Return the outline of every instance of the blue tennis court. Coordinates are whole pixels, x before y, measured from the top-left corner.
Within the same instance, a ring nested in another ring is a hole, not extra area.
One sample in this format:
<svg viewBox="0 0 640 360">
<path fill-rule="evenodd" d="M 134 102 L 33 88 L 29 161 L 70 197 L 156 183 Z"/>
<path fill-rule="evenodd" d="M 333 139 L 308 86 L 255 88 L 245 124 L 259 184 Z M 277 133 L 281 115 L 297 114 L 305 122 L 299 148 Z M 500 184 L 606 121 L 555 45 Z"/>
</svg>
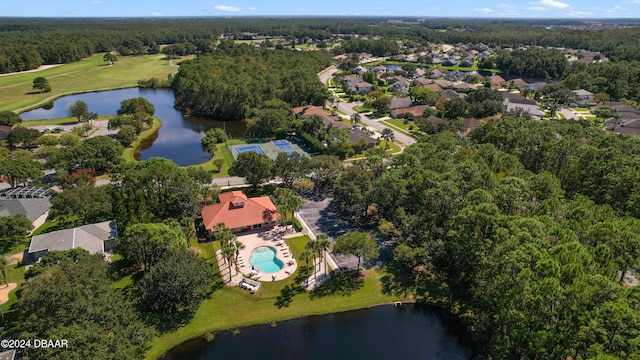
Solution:
<svg viewBox="0 0 640 360">
<path fill-rule="evenodd" d="M 292 147 L 288 141 L 286 140 L 274 140 L 273 142 L 276 147 L 280 150 L 283 150 L 292 149 Z"/>
<path fill-rule="evenodd" d="M 266 154 L 260 145 L 247 145 L 249 146 L 244 146 L 236 147 L 235 150 L 237 154 L 239 154 L 245 152 L 249 152 L 251 151 L 256 152 L 262 154 Z"/>
</svg>

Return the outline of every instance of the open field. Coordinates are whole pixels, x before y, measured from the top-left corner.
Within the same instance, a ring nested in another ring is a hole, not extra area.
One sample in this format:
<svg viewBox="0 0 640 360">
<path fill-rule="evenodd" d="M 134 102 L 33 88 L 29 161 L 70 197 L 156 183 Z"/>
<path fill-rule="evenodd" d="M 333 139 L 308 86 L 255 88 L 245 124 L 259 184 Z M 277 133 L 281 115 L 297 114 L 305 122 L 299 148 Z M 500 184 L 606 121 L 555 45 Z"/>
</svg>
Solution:
<svg viewBox="0 0 640 360">
<path fill-rule="evenodd" d="M 137 81 L 154 77 L 164 79 L 170 74 L 177 70 L 177 65 L 170 63 L 163 54 L 158 54 L 141 56 L 119 57 L 118 61 L 112 66 L 108 66 L 103 60 L 104 54 L 99 53 L 75 63 L 61 65 L 34 73 L 21 73 L 0 77 L 0 111 L 8 110 L 20 112 L 52 100 L 63 95 L 86 92 L 137 86 Z M 32 85 L 33 79 L 40 76 L 47 78 L 53 91 L 46 93 L 33 92 Z"/>
</svg>

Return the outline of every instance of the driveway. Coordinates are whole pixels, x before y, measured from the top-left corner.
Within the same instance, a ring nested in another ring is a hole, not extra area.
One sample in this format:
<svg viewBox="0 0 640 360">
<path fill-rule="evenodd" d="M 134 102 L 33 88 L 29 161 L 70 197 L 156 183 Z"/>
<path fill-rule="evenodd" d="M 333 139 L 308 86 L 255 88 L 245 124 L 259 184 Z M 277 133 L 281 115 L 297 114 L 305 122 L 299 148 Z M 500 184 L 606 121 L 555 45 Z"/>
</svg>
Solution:
<svg viewBox="0 0 640 360">
<path fill-rule="evenodd" d="M 302 205 L 298 213 L 304 220 L 310 228 L 315 234 L 324 233 L 328 235 L 333 249 L 333 243 L 338 236 L 344 235 L 349 231 L 358 229 L 358 225 L 353 223 L 346 219 L 343 219 L 339 213 L 337 203 L 330 197 L 325 199 L 306 199 L 308 202 Z M 346 268 L 355 269 L 357 265 L 357 258 L 354 256 L 345 256 L 332 254 L 337 265 L 342 268 Z"/>
</svg>

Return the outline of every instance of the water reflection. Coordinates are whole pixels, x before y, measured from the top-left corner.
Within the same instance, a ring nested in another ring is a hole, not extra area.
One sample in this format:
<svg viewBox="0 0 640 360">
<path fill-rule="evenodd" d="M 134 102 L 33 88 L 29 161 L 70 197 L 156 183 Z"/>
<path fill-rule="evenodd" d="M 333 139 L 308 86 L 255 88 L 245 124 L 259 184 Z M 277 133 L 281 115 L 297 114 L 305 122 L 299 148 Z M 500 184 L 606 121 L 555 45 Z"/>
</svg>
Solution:
<svg viewBox="0 0 640 360">
<path fill-rule="evenodd" d="M 164 157 L 172 160 L 177 164 L 183 166 L 198 164 L 210 160 L 210 155 L 201 148 L 200 141 L 207 129 L 216 128 L 223 128 L 230 137 L 241 137 L 245 135 L 247 128 L 247 121 L 219 121 L 187 116 L 173 107 L 175 98 L 172 90 L 164 89 L 146 89 L 131 88 L 73 95 L 60 98 L 55 101 L 52 108 L 48 109 L 41 108 L 20 114 L 24 121 L 39 119 L 59 118 L 67 116 L 67 106 L 79 100 L 86 102 L 91 112 L 96 112 L 103 116 L 115 115 L 121 101 L 131 98 L 143 96 L 155 106 L 155 116 L 161 120 L 163 124 L 161 128 L 144 142 L 135 154 L 135 158 L 144 160 L 153 157 Z"/>
</svg>

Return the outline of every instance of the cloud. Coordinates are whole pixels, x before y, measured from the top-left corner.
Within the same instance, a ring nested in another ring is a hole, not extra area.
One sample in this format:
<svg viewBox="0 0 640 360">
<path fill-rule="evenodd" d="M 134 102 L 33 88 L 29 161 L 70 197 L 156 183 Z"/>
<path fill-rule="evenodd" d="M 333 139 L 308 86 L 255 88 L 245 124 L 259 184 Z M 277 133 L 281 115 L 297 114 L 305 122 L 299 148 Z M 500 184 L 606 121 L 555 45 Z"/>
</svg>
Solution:
<svg viewBox="0 0 640 360">
<path fill-rule="evenodd" d="M 103 4 L 103 2 L 98 0 L 97 0 L 92 2 L 94 3 L 92 4 L 99 5 Z"/>
<path fill-rule="evenodd" d="M 595 14 L 591 12 L 575 11 L 571 11 L 567 14 L 570 16 L 575 17 L 589 17 L 594 15 Z"/>
<path fill-rule="evenodd" d="M 225 5 L 215 5 L 214 8 L 215 10 L 227 12 L 237 12 L 242 11 L 242 9 L 238 7 L 231 6 Z"/>
<path fill-rule="evenodd" d="M 479 9 L 475 9 L 476 12 L 480 12 L 485 14 L 494 13 L 496 12 L 492 9 L 488 8 L 481 8 Z"/>
<path fill-rule="evenodd" d="M 163 14 L 158 12 L 153 12 L 152 11 L 151 16 L 163 16 Z"/>
<path fill-rule="evenodd" d="M 540 4 L 544 6 L 546 6 L 557 9 L 565 9 L 571 6 L 569 4 L 554 0 L 540 0 Z"/>
<path fill-rule="evenodd" d="M 251 11 L 257 11 L 257 8 L 256 8 L 252 6 L 253 7 L 249 7 L 248 10 Z"/>
<path fill-rule="evenodd" d="M 536 11 L 543 11 L 547 10 L 547 9 L 541 6 L 531 6 L 533 7 L 529 7 L 525 8 L 525 10 Z"/>
</svg>

